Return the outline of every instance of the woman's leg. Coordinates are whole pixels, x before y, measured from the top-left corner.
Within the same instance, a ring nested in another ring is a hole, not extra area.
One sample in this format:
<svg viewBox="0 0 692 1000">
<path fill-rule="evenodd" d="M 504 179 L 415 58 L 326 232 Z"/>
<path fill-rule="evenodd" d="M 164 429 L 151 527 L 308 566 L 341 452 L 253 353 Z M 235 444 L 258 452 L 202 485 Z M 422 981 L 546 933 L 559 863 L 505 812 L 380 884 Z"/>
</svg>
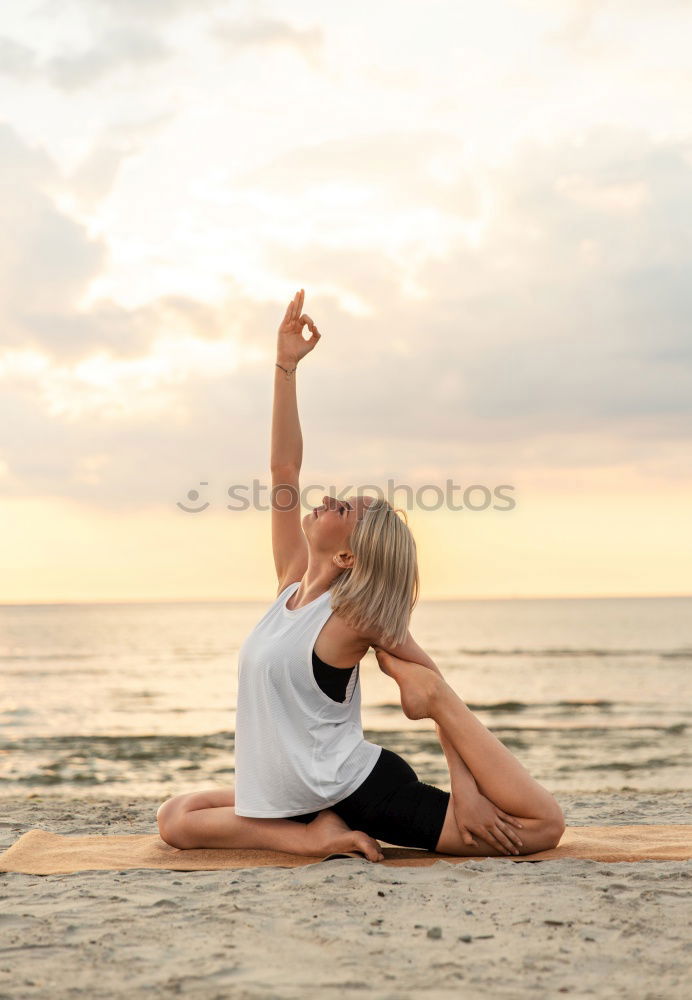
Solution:
<svg viewBox="0 0 692 1000">
<path fill-rule="evenodd" d="M 522 824 L 520 829 L 496 814 L 495 807 L 502 809 L 494 800 L 487 796 L 496 817 L 492 828 L 483 832 L 475 829 L 470 840 L 468 825 L 479 815 L 474 807 L 478 798 L 483 796 L 467 766 L 448 738 L 445 730 L 436 724 L 437 733 L 448 764 L 451 788 L 450 802 L 435 852 L 460 856 L 507 856 L 531 854 L 555 847 L 562 836 L 563 828 L 559 824 L 529 815 L 514 815 Z"/>
<path fill-rule="evenodd" d="M 431 718 L 437 723 L 447 739 L 472 774 L 479 791 L 505 812 L 524 819 L 531 818 L 564 830 L 564 819 L 561 808 L 553 796 L 532 777 L 517 758 L 480 722 L 443 678 L 427 667 L 412 661 L 405 661 L 380 650 L 377 658 L 381 669 L 394 679 L 400 688 L 402 706 L 408 718 Z"/>
<path fill-rule="evenodd" d="M 235 789 L 229 788 L 182 794 L 169 799 L 158 808 L 157 817 L 160 836 L 167 844 L 180 849 L 209 848 L 241 848 L 274 850 L 309 856 L 317 856 L 346 851 L 361 851 L 369 861 L 382 860 L 382 853 L 378 842 L 363 832 L 351 830 L 332 810 L 324 810 L 309 824 L 287 819 L 261 819 L 235 816 Z"/>
</svg>

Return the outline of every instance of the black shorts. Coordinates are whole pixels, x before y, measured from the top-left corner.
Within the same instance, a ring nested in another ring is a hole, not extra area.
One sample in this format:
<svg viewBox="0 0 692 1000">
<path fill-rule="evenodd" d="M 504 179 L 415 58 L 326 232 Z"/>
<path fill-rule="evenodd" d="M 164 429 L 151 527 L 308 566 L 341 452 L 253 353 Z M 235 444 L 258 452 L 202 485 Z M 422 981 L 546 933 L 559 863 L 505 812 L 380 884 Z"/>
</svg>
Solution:
<svg viewBox="0 0 692 1000">
<path fill-rule="evenodd" d="M 401 756 L 386 748 L 382 748 L 381 753 L 372 771 L 360 786 L 346 798 L 329 808 L 340 816 L 351 829 L 363 831 L 374 838 L 393 845 L 420 848 L 434 852 L 441 833 L 450 799 L 450 793 L 420 781 L 412 767 Z M 319 813 L 314 812 L 286 818 L 306 823 L 311 822 Z"/>
</svg>

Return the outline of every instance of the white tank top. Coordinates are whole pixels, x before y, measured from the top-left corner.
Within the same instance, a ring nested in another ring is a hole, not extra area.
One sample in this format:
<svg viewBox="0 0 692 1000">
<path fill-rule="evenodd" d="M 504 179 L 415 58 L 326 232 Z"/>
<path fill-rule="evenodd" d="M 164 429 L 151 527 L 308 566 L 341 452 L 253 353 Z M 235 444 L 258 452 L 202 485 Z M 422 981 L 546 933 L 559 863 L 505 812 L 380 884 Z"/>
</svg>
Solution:
<svg viewBox="0 0 692 1000">
<path fill-rule="evenodd" d="M 235 742 L 235 815 L 265 818 L 287 817 L 325 809 L 350 795 L 372 771 L 383 748 L 364 739 L 360 714 L 359 664 L 352 676 L 356 678 L 347 691 L 347 702 L 336 702 L 321 690 L 313 674 L 312 651 L 319 633 L 332 613 L 330 590 L 298 609 L 290 610 L 285 605 L 301 584 L 298 580 L 283 590 L 241 645 L 238 657 L 238 685 Z"/>
</svg>

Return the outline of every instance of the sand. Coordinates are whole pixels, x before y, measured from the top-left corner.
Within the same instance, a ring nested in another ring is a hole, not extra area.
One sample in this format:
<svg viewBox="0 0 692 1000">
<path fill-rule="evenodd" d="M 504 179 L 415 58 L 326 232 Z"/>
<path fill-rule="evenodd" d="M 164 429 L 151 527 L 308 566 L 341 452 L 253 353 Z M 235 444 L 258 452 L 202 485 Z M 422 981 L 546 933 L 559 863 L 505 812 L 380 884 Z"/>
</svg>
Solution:
<svg viewBox="0 0 692 1000">
<path fill-rule="evenodd" d="M 49 997 L 146 997 L 237 998 L 371 997 L 386 1000 L 462 997 L 626 997 L 641 1000 L 688 997 L 692 955 L 690 924 L 692 862 L 607 863 L 571 860 L 521 864 L 505 857 L 451 864 L 442 861 L 425 868 L 385 868 L 359 859 L 342 859 L 294 869 L 275 868 L 209 872 L 114 871 L 45 876 L 0 873 L 0 998 Z M 0 850 L 32 827 L 60 833 L 156 833 L 155 812 L 162 799 L 23 797 L 1 798 Z M 559 796 L 568 825 L 692 822 L 684 793 L 624 793 L 599 796 Z"/>
</svg>

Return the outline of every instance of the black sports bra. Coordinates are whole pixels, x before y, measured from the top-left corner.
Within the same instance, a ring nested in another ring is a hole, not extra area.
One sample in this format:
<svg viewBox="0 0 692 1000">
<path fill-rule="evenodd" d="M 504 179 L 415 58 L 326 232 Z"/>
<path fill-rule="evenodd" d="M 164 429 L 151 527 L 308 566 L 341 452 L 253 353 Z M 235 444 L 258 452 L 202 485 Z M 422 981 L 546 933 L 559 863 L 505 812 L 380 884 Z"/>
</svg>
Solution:
<svg viewBox="0 0 692 1000">
<path fill-rule="evenodd" d="M 330 665 L 321 660 L 313 648 L 312 655 L 313 673 L 316 681 L 321 690 L 333 700 L 339 702 L 344 702 L 348 685 L 353 672 L 357 665 L 351 668 L 337 668 Z"/>
</svg>

